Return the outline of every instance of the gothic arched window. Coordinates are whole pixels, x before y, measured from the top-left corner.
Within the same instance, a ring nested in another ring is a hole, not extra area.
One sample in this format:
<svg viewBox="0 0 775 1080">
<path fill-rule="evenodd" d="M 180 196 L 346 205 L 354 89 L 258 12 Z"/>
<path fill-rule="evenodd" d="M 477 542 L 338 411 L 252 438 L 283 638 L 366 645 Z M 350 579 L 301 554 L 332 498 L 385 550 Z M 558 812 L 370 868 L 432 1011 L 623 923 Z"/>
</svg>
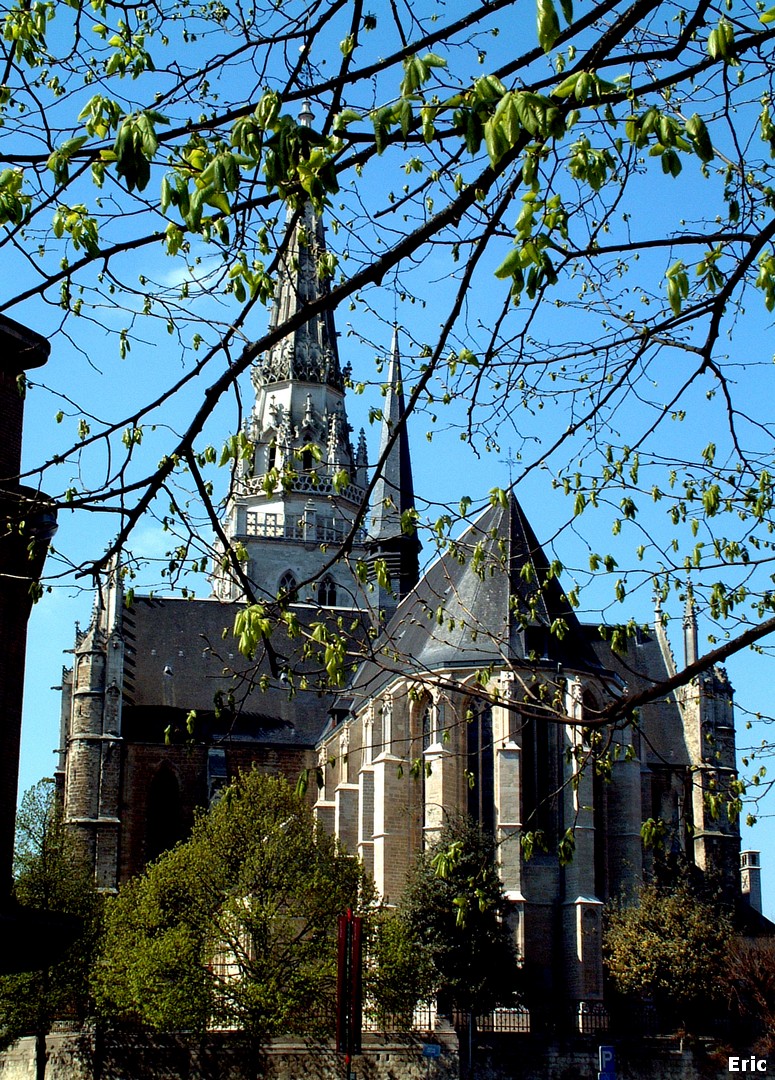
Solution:
<svg viewBox="0 0 775 1080">
<path fill-rule="evenodd" d="M 431 699 L 426 693 L 411 708 L 412 768 L 413 772 L 420 784 L 411 788 L 413 802 L 415 807 L 415 819 L 418 830 L 418 842 L 424 851 L 426 846 L 426 838 L 425 827 L 428 822 L 426 802 L 427 798 L 427 777 L 426 770 L 431 764 L 425 753 L 433 743 L 433 704 Z"/>
<path fill-rule="evenodd" d="M 279 592 L 287 595 L 292 600 L 296 598 L 297 586 L 297 581 L 292 571 L 287 570 L 282 576 L 279 582 Z"/>
<path fill-rule="evenodd" d="M 433 705 L 429 700 L 425 705 L 422 711 L 421 718 L 422 751 L 426 751 L 434 740 L 433 735 Z"/>
<path fill-rule="evenodd" d="M 608 899 L 608 889 L 607 814 L 607 785 L 602 772 L 590 765 L 592 777 L 592 803 L 594 835 L 594 872 L 595 894 L 598 899 L 604 900 Z M 582 720 L 586 722 L 597 720 L 603 711 L 594 694 L 589 687 L 585 687 L 582 696 Z M 602 740 L 597 729 L 584 726 L 582 730 L 583 745 L 591 749 L 593 756 L 597 755 L 602 745 Z"/>
<path fill-rule="evenodd" d="M 542 831 L 545 840 L 550 846 L 556 842 L 558 820 L 557 792 L 561 784 L 556 727 L 550 720 L 546 711 L 526 704 L 521 712 L 518 738 L 521 746 L 522 811 L 523 826 L 529 831 Z"/>
<path fill-rule="evenodd" d="M 318 602 L 321 606 L 328 607 L 335 607 L 337 601 L 336 586 L 332 578 L 327 574 L 320 582 L 318 586 Z"/>
</svg>

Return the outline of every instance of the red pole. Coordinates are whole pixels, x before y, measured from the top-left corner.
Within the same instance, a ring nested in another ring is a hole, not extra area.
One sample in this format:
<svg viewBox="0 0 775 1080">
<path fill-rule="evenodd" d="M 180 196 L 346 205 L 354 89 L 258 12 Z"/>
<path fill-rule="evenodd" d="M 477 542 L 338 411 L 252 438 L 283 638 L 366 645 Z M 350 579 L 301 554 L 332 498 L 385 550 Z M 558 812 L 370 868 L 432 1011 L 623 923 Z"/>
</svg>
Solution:
<svg viewBox="0 0 775 1080">
<path fill-rule="evenodd" d="M 349 1067 L 353 1055 L 361 1053 L 362 1009 L 362 918 L 353 915 L 352 910 L 348 909 L 347 914 L 338 917 L 337 924 L 337 1050 L 344 1055 L 349 1080 Z"/>
</svg>

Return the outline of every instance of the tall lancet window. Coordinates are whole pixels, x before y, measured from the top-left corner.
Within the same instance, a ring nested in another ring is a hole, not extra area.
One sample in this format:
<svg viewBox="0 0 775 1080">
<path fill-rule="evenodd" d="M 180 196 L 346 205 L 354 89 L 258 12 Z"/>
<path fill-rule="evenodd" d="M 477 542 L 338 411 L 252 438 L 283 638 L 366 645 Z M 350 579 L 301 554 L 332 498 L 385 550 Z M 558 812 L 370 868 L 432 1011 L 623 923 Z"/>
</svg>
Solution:
<svg viewBox="0 0 775 1080">
<path fill-rule="evenodd" d="M 467 734 L 467 758 L 468 790 L 467 809 L 469 814 L 484 832 L 492 834 L 495 828 L 494 769 L 492 709 L 487 705 L 476 704 L 469 707 L 473 715 L 468 719 Z"/>
<path fill-rule="evenodd" d="M 413 789 L 413 795 L 416 800 L 416 818 L 420 833 L 420 841 L 424 851 L 426 843 L 425 827 L 428 822 L 427 791 L 427 778 L 426 769 L 433 766 L 424 752 L 430 748 L 433 741 L 433 715 L 434 705 L 429 695 L 424 694 L 412 709 L 412 770 L 418 784 Z"/>
<path fill-rule="evenodd" d="M 434 726 L 433 722 L 434 718 L 433 714 L 434 706 L 429 700 L 424 706 L 421 717 L 422 751 L 427 750 L 434 741 Z"/>
<path fill-rule="evenodd" d="M 392 754 L 393 728 L 393 704 L 391 699 L 387 698 L 384 703 L 381 710 L 382 728 L 382 752 L 388 754 Z"/>
<path fill-rule="evenodd" d="M 595 762 L 591 761 L 586 765 L 592 776 L 592 801 L 594 836 L 594 880 L 595 894 L 598 899 L 604 900 L 608 899 L 608 856 L 606 839 L 608 834 L 607 823 L 607 800 L 608 792 L 603 773 L 593 766 Z M 588 745 L 593 759 L 597 754 L 597 748 L 601 741 L 597 730 L 586 725 L 600 717 L 601 707 L 590 688 L 586 686 L 582 695 L 582 719 L 586 726 L 582 729 L 585 745 Z"/>
<path fill-rule="evenodd" d="M 186 831 L 182 810 L 179 783 L 172 769 L 162 764 L 152 779 L 149 790 L 146 818 L 146 837 L 145 852 L 146 860 L 150 862 L 175 845 L 184 838 Z"/>
<path fill-rule="evenodd" d="M 374 714 L 373 707 L 369 706 L 365 712 L 362 719 L 362 729 L 363 763 L 366 765 L 371 764 L 374 757 Z"/>
<path fill-rule="evenodd" d="M 528 831 L 540 831 L 549 847 L 557 842 L 558 791 L 560 786 L 559 763 L 559 749 L 557 745 L 556 725 L 548 718 L 548 710 L 538 706 L 525 705 L 520 711 L 520 722 L 516 732 L 521 748 L 522 805 L 523 826 Z"/>
</svg>

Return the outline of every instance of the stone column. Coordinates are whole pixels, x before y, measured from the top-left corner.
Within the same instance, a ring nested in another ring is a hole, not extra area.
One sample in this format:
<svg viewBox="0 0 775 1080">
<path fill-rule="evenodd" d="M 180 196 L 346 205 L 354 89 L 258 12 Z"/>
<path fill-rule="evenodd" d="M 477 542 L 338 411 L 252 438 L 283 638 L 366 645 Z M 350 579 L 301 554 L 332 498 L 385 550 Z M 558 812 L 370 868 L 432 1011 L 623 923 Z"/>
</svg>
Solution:
<svg viewBox="0 0 775 1080">
<path fill-rule="evenodd" d="M 583 686 L 576 677 L 569 684 L 566 695 L 566 714 L 579 721 L 579 726 L 567 725 L 565 733 L 566 744 L 571 752 L 566 758 L 564 799 L 565 809 L 564 819 L 565 827 L 574 827 L 575 849 L 572 859 L 565 868 L 565 899 L 562 912 L 564 963 L 567 990 L 571 999 L 582 1001 L 601 1000 L 602 994 L 601 916 L 602 903 L 595 895 L 594 823 L 593 810 L 593 763 L 586 753 L 581 725 L 583 719 L 582 698 Z"/>
</svg>

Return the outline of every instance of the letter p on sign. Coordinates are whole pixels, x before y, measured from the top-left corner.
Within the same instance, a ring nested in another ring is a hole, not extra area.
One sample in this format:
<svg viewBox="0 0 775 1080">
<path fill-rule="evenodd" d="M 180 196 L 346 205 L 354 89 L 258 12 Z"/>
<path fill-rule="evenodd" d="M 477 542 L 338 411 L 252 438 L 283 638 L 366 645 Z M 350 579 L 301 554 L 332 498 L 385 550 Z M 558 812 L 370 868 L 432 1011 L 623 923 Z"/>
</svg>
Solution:
<svg viewBox="0 0 775 1080">
<path fill-rule="evenodd" d="M 601 1073 L 613 1073 L 615 1070 L 615 1057 L 614 1046 L 599 1046 L 599 1069 Z"/>
</svg>

